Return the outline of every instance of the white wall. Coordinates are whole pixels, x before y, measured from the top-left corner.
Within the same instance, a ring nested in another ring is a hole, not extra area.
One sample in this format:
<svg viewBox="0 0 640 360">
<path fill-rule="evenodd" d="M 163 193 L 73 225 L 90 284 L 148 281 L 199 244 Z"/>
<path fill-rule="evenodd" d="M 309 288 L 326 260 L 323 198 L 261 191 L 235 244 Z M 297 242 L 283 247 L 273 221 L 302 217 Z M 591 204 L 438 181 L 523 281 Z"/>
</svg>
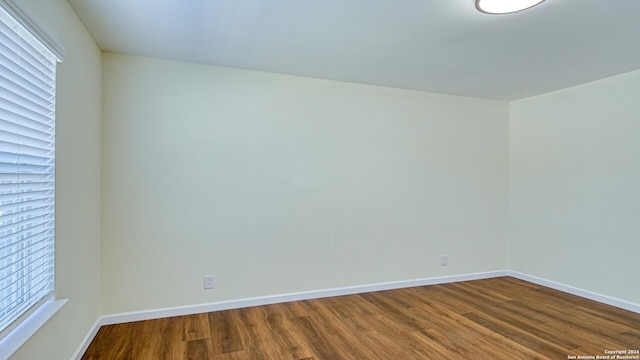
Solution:
<svg viewBox="0 0 640 360">
<path fill-rule="evenodd" d="M 507 266 L 508 103 L 497 102 L 152 59 L 106 53 L 103 57 L 104 105 L 103 142 L 103 310 L 105 314 L 318 289 L 502 269 Z M 203 291 L 202 276 L 208 274 L 217 275 L 217 290 Z M 449 254 L 450 266 L 439 267 L 438 255 Z"/>
<path fill-rule="evenodd" d="M 69 359 L 75 351 L 100 314 L 100 258 L 101 176 L 100 172 L 101 150 L 101 54 L 95 43 L 64 0 L 15 0 L 47 33 L 67 50 L 66 61 L 58 65 L 57 117 L 56 222 L 56 296 L 70 301 L 13 356 L 11 360 Z"/>
<path fill-rule="evenodd" d="M 511 103 L 510 137 L 510 268 L 519 271 L 640 304 L 640 266 L 640 70 L 579 86 L 518 101 Z"/>
</svg>

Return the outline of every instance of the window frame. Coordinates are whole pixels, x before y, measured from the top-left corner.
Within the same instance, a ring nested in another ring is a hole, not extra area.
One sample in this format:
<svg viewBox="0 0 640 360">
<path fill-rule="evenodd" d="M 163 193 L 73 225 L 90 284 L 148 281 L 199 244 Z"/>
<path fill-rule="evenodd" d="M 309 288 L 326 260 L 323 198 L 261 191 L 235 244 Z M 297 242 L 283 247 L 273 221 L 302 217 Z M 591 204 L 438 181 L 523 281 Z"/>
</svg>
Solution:
<svg viewBox="0 0 640 360">
<path fill-rule="evenodd" d="M 10 357 L 14 353 L 49 320 L 57 313 L 68 300 L 66 299 L 56 299 L 54 286 L 53 293 L 41 299 L 4 330 L 0 339 L 0 353 Z M 65 51 L 40 29 L 34 21 L 11 0 L 0 0 L 0 11 L 2 10 L 6 13 L 42 45 L 53 54 L 58 63 L 64 61 Z M 55 262 L 53 272 L 55 278 Z M 55 191 L 55 180 L 54 182 L 54 193 Z M 55 246 L 53 251 L 55 257 Z"/>
</svg>

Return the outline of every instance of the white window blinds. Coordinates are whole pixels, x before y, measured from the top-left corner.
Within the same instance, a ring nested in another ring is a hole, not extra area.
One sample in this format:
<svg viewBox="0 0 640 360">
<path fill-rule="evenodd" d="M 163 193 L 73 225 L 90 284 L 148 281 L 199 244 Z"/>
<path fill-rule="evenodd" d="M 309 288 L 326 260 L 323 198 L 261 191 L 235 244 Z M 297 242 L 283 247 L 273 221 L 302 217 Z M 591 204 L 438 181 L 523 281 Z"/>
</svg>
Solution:
<svg viewBox="0 0 640 360">
<path fill-rule="evenodd" d="M 55 139 L 55 74 L 57 58 L 0 6 L 0 332 L 7 329 L 37 304 L 41 304 L 53 295 L 54 277 L 54 201 Z"/>
</svg>

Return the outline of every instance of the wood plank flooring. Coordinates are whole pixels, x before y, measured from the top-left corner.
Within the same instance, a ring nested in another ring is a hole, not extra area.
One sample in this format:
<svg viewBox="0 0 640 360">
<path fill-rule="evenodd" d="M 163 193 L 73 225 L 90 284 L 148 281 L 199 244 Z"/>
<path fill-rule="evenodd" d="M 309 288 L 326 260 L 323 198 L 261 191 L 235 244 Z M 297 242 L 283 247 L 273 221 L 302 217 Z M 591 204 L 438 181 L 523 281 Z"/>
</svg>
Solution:
<svg viewBox="0 0 640 360">
<path fill-rule="evenodd" d="M 411 288 L 255 307 L 106 326 L 101 328 L 82 359 L 137 360 L 154 359 L 222 359 L 229 360 L 292 359 L 492 359 L 568 359 L 572 356 L 605 356 L 605 350 L 626 350 L 628 356 L 640 356 L 629 351 L 640 350 L 640 315 L 509 277 Z"/>
</svg>

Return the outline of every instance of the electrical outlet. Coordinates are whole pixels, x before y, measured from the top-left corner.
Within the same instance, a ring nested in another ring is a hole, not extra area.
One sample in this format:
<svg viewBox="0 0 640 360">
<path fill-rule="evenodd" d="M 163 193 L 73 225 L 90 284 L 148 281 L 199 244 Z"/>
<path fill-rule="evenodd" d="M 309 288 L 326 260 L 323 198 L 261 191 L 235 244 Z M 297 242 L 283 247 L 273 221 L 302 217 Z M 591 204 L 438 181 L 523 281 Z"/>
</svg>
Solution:
<svg viewBox="0 0 640 360">
<path fill-rule="evenodd" d="M 207 276 L 204 276 L 204 289 L 214 289 L 215 287 L 215 276 L 211 275 Z"/>
<path fill-rule="evenodd" d="M 440 266 L 447 266 L 448 264 L 448 255 L 441 255 L 440 258 Z"/>
</svg>

